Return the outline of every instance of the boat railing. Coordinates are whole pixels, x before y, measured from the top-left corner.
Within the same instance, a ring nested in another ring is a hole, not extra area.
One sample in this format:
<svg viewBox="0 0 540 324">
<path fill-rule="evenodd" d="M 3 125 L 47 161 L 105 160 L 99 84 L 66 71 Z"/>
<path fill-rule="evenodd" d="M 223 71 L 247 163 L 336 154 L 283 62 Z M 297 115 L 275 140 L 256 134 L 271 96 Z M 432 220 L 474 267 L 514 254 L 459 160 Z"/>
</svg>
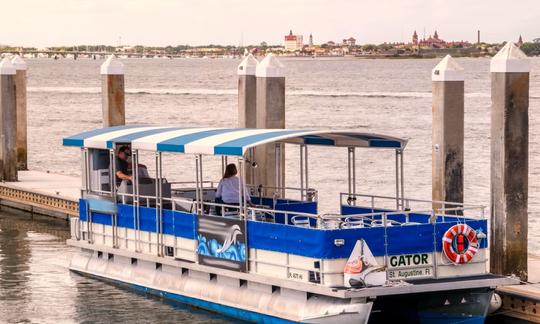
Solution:
<svg viewBox="0 0 540 324">
<path fill-rule="evenodd" d="M 360 206 L 366 208 L 371 209 L 371 212 L 384 211 L 394 211 L 402 213 L 412 211 L 416 213 L 424 213 L 428 211 L 431 213 L 440 214 L 444 221 L 444 216 L 453 216 L 466 215 L 470 218 L 485 219 L 485 206 L 444 201 L 428 200 L 409 198 L 401 198 L 393 196 L 388 196 L 365 194 L 360 193 L 354 194 L 344 193 L 340 193 L 340 206 Z M 397 211 L 395 207 L 397 199 L 401 201 L 402 210 Z"/>
<path fill-rule="evenodd" d="M 287 186 L 283 187 L 272 186 L 254 185 L 245 185 L 251 195 L 257 197 L 261 198 L 270 196 L 274 199 L 281 199 L 286 197 L 291 198 L 295 198 L 301 201 L 318 201 L 318 191 L 313 188 L 307 188 L 291 187 Z"/>
<path fill-rule="evenodd" d="M 278 210 L 260 206 L 248 206 L 245 218 L 251 221 L 264 222 L 275 222 L 278 214 L 282 215 L 285 225 L 326 230 L 370 228 L 384 228 L 384 242 L 385 250 L 383 262 L 388 275 L 388 271 L 399 270 L 398 268 L 388 269 L 390 255 L 388 251 L 389 228 L 403 226 L 425 225 L 430 223 L 433 227 L 433 251 L 429 252 L 432 256 L 432 265 L 433 277 L 437 279 L 438 267 L 447 266 L 452 263 L 439 256 L 440 252 L 437 251 L 437 245 L 440 240 L 436 232 L 436 223 L 445 222 L 447 216 L 449 222 L 465 222 L 475 220 L 468 218 L 455 216 L 452 212 L 457 210 L 462 211 L 464 207 L 458 207 L 437 212 L 432 209 L 409 211 L 387 211 L 346 215 L 338 214 L 316 214 L 294 211 Z M 131 193 L 117 193 L 117 200 L 122 203 L 131 203 L 135 206 L 151 207 L 156 208 L 156 227 L 157 231 L 156 240 L 158 256 L 164 256 L 175 257 L 174 252 L 172 255 L 168 254 L 163 231 L 163 216 L 161 212 L 166 203 L 171 203 L 166 207 L 174 210 L 193 213 L 200 211 L 205 215 L 227 217 L 238 219 L 242 219 L 241 206 L 211 202 L 204 202 L 199 210 L 196 201 L 181 197 L 161 198 L 161 203 L 155 196 L 135 195 Z M 325 275 L 336 275 L 319 269 L 303 268 L 286 264 L 287 272 L 296 270 L 309 271 L 309 277 L 317 283 L 324 285 L 325 281 Z M 135 245 L 140 252 L 144 239 L 141 234 L 138 208 L 134 208 L 135 226 Z M 113 229 L 109 234 L 102 234 L 112 236 L 113 245 L 117 248 L 118 237 L 117 218 L 113 217 L 112 223 Z M 437 219 L 437 222 L 418 222 L 411 219 L 413 214 L 429 215 L 430 220 Z M 77 239 L 85 239 L 82 233 L 82 226 L 74 221 L 72 225 Z M 467 264 L 487 264 L 488 259 L 487 255 L 482 255 L 481 258 L 476 258 Z M 90 217 L 86 225 L 88 242 L 92 242 L 92 226 Z M 250 257 L 250 261 L 274 265 L 270 260 L 259 260 L 255 257 Z M 93 190 L 90 194 L 110 195 L 110 192 Z M 174 246 L 177 246 L 176 235 Z M 193 251 L 194 259 L 197 251 Z M 145 203 L 139 205 L 137 201 Z"/>
</svg>

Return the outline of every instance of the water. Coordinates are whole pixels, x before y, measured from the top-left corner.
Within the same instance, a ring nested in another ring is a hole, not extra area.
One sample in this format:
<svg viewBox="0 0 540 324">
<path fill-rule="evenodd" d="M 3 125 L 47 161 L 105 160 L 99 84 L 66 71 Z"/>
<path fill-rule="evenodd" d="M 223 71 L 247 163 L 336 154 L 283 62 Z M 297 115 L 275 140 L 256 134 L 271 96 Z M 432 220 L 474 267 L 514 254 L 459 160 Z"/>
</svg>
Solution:
<svg viewBox="0 0 540 324">
<path fill-rule="evenodd" d="M 143 295 L 69 272 L 68 267 L 70 258 L 76 249 L 66 246 L 65 241 L 69 236 L 69 231 L 64 222 L 0 212 L 0 323 L 110 323 L 114 322 L 151 323 L 230 323 L 229 319 L 206 312 Z"/>
<path fill-rule="evenodd" d="M 286 124 L 288 128 L 352 129 L 410 138 L 405 155 L 405 191 L 407 196 L 427 199 L 431 198 L 431 89 L 430 72 L 439 60 L 286 59 L 282 59 L 287 68 Z M 15 322 L 43 322 L 180 321 L 203 322 L 225 320 L 208 314 L 168 304 L 70 273 L 66 268 L 73 250 L 64 244 L 68 234 L 64 224 L 38 222 L 0 214 L 0 321 Z M 126 98 L 127 122 L 132 123 L 178 124 L 192 126 L 234 127 L 237 123 L 236 72 L 237 60 L 221 59 L 136 60 L 125 60 L 127 94 Z M 61 147 L 61 137 L 101 126 L 101 104 L 99 66 L 103 61 L 83 60 L 29 60 L 28 105 L 29 167 L 33 169 L 75 175 L 80 174 L 79 155 L 76 149 Z M 489 59 L 458 59 L 465 70 L 465 203 L 485 205 L 489 204 L 489 146 L 490 96 Z M 530 120 L 529 239 L 531 252 L 540 248 L 540 118 L 537 112 L 540 108 L 540 59 L 534 59 L 531 80 Z M 338 208 L 339 192 L 347 191 L 346 150 L 314 148 L 310 150 L 310 185 L 318 190 L 322 211 L 331 212 Z M 386 195 L 394 195 L 394 152 L 358 150 L 358 192 Z M 165 174 L 169 181 L 194 181 L 194 158 L 167 154 L 164 158 Z M 298 151 L 288 146 L 287 184 L 298 187 Z M 218 180 L 221 164 L 220 159 L 205 158 L 205 179 Z M 149 154 L 140 159 L 151 168 L 153 161 Z"/>
</svg>

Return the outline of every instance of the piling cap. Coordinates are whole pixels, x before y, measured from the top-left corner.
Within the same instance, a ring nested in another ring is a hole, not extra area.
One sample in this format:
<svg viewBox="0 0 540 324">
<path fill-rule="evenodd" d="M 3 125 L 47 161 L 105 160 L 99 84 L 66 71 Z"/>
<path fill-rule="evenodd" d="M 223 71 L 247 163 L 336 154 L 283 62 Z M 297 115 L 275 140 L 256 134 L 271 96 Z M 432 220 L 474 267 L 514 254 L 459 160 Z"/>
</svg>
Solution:
<svg viewBox="0 0 540 324">
<path fill-rule="evenodd" d="M 464 81 L 464 77 L 463 68 L 458 64 L 456 60 L 451 57 L 450 55 L 446 55 L 435 67 L 432 71 L 432 81 Z"/>
<path fill-rule="evenodd" d="M 11 61 L 14 66 L 16 70 L 27 70 L 27 63 L 18 55 L 16 55 Z"/>
<path fill-rule="evenodd" d="M 522 51 L 512 42 L 508 42 L 491 60 L 490 67 L 490 72 L 500 72 L 504 73 L 509 72 L 530 72 L 530 61 L 526 54 Z"/>
<path fill-rule="evenodd" d="M 0 63 L 0 75 L 14 75 L 16 74 L 16 70 L 10 59 L 6 57 Z"/>
<path fill-rule="evenodd" d="M 117 59 L 114 55 L 110 55 L 105 62 L 101 65 L 100 72 L 103 75 L 123 75 L 124 73 L 124 64 Z"/>
<path fill-rule="evenodd" d="M 258 62 L 252 54 L 248 54 L 242 61 L 238 66 L 237 70 L 237 74 L 240 75 L 255 75 L 256 73 L 256 69 L 259 62 Z"/>
<path fill-rule="evenodd" d="M 257 66 L 256 71 L 256 77 L 285 77 L 285 67 L 277 58 L 273 53 L 269 53 Z"/>
</svg>

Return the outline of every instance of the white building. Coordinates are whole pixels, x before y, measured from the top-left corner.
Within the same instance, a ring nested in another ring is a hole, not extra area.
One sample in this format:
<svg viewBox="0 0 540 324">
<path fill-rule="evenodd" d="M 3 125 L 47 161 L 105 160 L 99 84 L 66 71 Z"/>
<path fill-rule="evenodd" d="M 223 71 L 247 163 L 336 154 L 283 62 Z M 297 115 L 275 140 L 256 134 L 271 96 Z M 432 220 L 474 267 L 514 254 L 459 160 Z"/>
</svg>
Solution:
<svg viewBox="0 0 540 324">
<path fill-rule="evenodd" d="M 293 35 L 292 30 L 291 30 L 289 34 L 284 37 L 284 47 L 286 51 L 295 51 L 302 50 L 303 48 L 303 36 L 301 35 Z"/>
</svg>

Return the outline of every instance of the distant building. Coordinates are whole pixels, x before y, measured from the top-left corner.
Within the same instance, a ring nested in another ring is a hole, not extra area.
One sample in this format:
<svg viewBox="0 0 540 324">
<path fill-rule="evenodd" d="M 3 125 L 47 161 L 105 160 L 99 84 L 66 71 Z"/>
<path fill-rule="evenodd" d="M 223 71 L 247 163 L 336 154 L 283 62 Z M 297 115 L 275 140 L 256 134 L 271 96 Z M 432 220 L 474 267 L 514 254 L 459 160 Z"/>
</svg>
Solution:
<svg viewBox="0 0 540 324">
<path fill-rule="evenodd" d="M 314 43 L 313 45 L 313 37 L 311 33 L 310 32 L 309 39 L 309 44 L 308 42 L 309 47 L 313 47 Z"/>
<path fill-rule="evenodd" d="M 521 48 L 523 44 L 523 40 L 521 35 L 520 34 L 518 41 L 516 45 L 520 48 Z"/>
<path fill-rule="evenodd" d="M 352 37 L 351 37 L 346 40 L 345 39 L 345 43 L 346 45 L 351 47 L 356 45 L 356 39 Z"/>
<path fill-rule="evenodd" d="M 336 46 L 336 43 L 332 41 L 329 41 L 325 44 L 329 47 L 333 47 Z"/>
<path fill-rule="evenodd" d="M 303 48 L 303 36 L 301 35 L 293 35 L 292 30 L 290 30 L 290 33 L 284 37 L 284 47 L 286 51 L 295 51 L 302 50 Z"/>
<path fill-rule="evenodd" d="M 426 40 L 426 38 L 419 40 L 418 36 L 415 30 L 412 37 L 412 45 L 421 48 L 439 48 L 462 47 L 469 47 L 472 45 L 468 42 L 464 41 L 452 41 L 448 42 L 440 38 L 436 30 L 433 35 L 430 35 Z"/>
<path fill-rule="evenodd" d="M 264 41 L 260 43 L 260 46 L 263 47 L 267 47 L 268 46 L 267 42 Z"/>
</svg>

